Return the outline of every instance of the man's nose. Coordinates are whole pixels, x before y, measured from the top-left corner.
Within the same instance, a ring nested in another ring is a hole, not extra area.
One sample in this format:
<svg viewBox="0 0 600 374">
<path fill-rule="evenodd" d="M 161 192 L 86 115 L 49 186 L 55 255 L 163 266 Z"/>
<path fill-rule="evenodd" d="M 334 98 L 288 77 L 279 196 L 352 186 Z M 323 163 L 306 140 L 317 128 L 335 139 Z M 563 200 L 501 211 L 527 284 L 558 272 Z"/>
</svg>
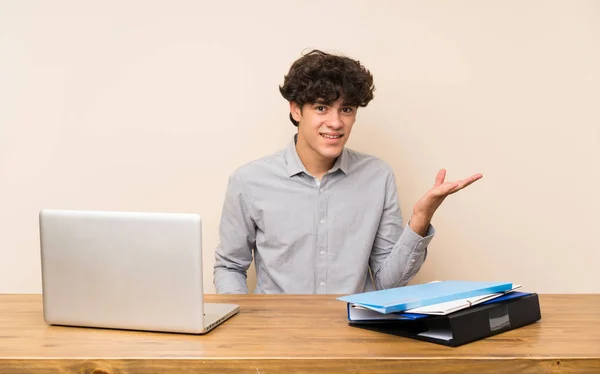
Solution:
<svg viewBox="0 0 600 374">
<path fill-rule="evenodd" d="M 336 111 L 333 111 L 330 115 L 327 122 L 327 126 L 333 129 L 338 129 L 342 127 L 343 125 L 340 114 Z"/>
</svg>

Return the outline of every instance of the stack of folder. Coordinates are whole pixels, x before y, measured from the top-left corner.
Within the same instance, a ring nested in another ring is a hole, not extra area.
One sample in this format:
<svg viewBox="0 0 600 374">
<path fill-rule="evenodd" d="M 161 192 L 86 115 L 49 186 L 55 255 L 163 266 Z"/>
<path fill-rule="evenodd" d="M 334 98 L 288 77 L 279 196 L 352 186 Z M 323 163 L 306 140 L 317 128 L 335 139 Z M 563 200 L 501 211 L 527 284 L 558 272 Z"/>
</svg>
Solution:
<svg viewBox="0 0 600 374">
<path fill-rule="evenodd" d="M 413 285 L 340 297 L 338 299 L 347 303 L 348 320 L 350 325 L 379 332 L 412 338 L 454 347 L 458 346 L 530 324 L 541 319 L 538 294 L 515 291 L 522 286 L 503 282 L 437 281 L 429 283 Z"/>
</svg>

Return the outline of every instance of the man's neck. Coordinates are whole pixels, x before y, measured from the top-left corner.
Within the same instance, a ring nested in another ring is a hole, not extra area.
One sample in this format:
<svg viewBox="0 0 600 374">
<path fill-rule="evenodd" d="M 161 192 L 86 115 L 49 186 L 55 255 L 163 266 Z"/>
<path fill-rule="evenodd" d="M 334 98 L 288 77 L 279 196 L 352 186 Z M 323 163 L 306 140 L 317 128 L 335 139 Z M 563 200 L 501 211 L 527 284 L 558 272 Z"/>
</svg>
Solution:
<svg viewBox="0 0 600 374">
<path fill-rule="evenodd" d="M 333 166 L 335 163 L 335 159 L 331 159 L 325 158 L 318 154 L 305 143 L 299 140 L 296 144 L 296 149 L 299 157 L 304 166 L 309 173 L 320 180 Z"/>
</svg>

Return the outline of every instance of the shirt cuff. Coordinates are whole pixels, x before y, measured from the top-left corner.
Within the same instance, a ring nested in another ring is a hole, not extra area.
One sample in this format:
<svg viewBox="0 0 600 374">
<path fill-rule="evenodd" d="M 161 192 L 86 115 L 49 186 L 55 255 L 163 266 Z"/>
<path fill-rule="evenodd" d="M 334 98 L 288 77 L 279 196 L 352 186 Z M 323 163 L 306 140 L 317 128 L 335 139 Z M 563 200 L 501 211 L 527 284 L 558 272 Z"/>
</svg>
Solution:
<svg viewBox="0 0 600 374">
<path fill-rule="evenodd" d="M 412 249 L 413 248 L 424 250 L 429 244 L 433 238 L 436 232 L 434 226 L 430 224 L 424 237 L 414 232 L 408 223 L 405 228 L 405 234 L 407 242 L 413 243 Z"/>
</svg>

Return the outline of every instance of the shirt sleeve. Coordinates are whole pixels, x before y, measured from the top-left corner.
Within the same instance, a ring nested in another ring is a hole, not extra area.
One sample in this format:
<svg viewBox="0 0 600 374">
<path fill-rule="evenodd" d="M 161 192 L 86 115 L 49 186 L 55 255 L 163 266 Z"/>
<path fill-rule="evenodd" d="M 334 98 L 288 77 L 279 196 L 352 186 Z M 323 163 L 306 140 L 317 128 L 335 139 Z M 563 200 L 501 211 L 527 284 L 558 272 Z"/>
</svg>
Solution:
<svg viewBox="0 0 600 374">
<path fill-rule="evenodd" d="M 384 207 L 370 257 L 370 265 L 376 289 L 384 289 L 405 286 L 417 273 L 427 257 L 427 248 L 435 233 L 434 227 L 430 224 L 424 237 L 423 237 L 413 231 L 408 224 L 404 227 L 401 211 L 398 203 L 397 190 L 394 175 L 390 170 L 387 181 L 386 186 Z"/>
<path fill-rule="evenodd" d="M 253 259 L 252 251 L 255 247 L 256 235 L 256 227 L 251 215 L 251 202 L 248 198 L 238 177 L 234 174 L 229 179 L 222 211 L 219 232 L 220 241 L 215 251 L 214 282 L 217 293 L 248 293 L 247 282 L 247 271 Z"/>
</svg>

